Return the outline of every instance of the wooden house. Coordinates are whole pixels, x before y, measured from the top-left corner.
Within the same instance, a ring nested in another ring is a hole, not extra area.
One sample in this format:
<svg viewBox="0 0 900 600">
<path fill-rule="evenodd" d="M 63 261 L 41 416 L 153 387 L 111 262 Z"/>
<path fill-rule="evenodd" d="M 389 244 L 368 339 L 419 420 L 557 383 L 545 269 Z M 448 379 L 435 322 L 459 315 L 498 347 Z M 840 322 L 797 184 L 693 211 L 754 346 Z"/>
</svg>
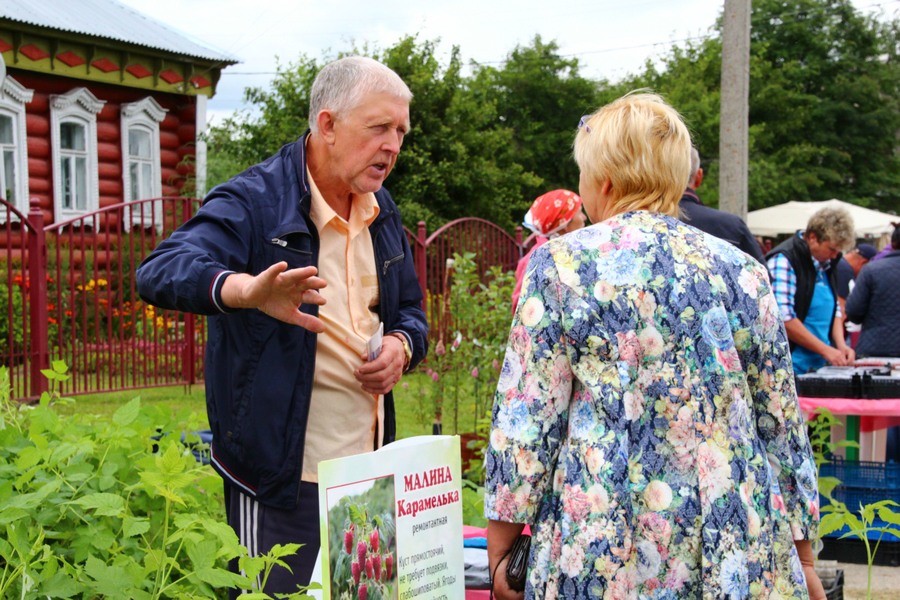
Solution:
<svg viewBox="0 0 900 600">
<path fill-rule="evenodd" d="M 206 101 L 213 95 L 222 70 L 238 61 L 225 53 L 210 48 L 114 0 L 3 0 L 0 4 L 0 53 L 7 73 L 0 84 L 0 195 L 24 214 L 28 211 L 30 198 L 38 199 L 46 223 L 59 223 L 116 203 L 192 192 L 194 180 L 202 191 L 205 177 L 205 146 L 198 136 L 206 127 Z"/>
</svg>

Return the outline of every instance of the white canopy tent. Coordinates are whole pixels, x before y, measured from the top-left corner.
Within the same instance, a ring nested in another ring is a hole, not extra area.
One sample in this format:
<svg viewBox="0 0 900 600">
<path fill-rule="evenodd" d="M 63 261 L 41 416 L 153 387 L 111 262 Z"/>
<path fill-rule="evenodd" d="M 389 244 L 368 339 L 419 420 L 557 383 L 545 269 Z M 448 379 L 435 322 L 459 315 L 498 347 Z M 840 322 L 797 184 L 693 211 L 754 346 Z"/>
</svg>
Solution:
<svg viewBox="0 0 900 600">
<path fill-rule="evenodd" d="M 851 204 L 837 199 L 824 201 L 812 201 L 806 202 L 792 201 L 779 205 L 749 212 L 747 216 L 747 226 L 754 235 L 766 237 L 776 237 L 780 235 L 793 233 L 798 230 L 804 230 L 810 217 L 821 208 L 830 207 L 841 207 L 849 211 L 853 219 L 857 237 L 876 237 L 893 232 L 894 223 L 900 224 L 900 216 L 881 212 Z"/>
</svg>

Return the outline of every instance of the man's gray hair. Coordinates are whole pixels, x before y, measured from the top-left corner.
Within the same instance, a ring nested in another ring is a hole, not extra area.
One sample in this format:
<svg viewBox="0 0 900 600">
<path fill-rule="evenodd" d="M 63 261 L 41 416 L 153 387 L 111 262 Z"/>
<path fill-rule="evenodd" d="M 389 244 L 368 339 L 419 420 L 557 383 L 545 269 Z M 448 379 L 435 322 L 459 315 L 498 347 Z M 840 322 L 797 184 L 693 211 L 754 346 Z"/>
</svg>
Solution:
<svg viewBox="0 0 900 600">
<path fill-rule="evenodd" d="M 690 171 L 687 182 L 688 186 L 693 187 L 694 180 L 700 167 L 700 156 L 698 150 L 692 145 L 690 153 Z"/>
<path fill-rule="evenodd" d="M 314 132 L 318 130 L 317 120 L 318 114 L 323 110 L 329 110 L 339 116 L 357 107 L 367 95 L 385 93 L 410 102 L 413 94 L 395 71 L 371 58 L 360 56 L 350 56 L 332 62 L 324 66 L 312 84 L 308 119 L 310 128 Z"/>
</svg>

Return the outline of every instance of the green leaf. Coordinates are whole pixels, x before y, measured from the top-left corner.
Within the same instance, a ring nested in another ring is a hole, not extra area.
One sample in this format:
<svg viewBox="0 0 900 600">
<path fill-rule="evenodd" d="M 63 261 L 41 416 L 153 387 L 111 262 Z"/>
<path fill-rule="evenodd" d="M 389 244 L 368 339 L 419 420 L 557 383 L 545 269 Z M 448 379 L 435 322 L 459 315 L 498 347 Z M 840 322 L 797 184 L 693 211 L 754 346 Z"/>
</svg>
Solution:
<svg viewBox="0 0 900 600">
<path fill-rule="evenodd" d="M 210 540 L 191 545 L 187 549 L 187 554 L 196 571 L 209 567 L 213 567 L 215 562 L 215 557 L 216 545 L 214 541 Z"/>
<path fill-rule="evenodd" d="M 33 446 L 29 446 L 20 450 L 16 457 L 15 464 L 19 470 L 26 470 L 39 463 L 43 457 L 43 453 L 37 448 Z"/>
<path fill-rule="evenodd" d="M 32 513 L 31 511 L 15 507 L 5 507 L 0 510 L 0 526 L 9 524 L 15 521 L 29 517 Z"/>
<path fill-rule="evenodd" d="M 242 586 L 247 584 L 247 579 L 235 573 L 219 568 L 207 567 L 195 571 L 194 574 L 200 580 L 217 588 L 226 588 Z"/>
<path fill-rule="evenodd" d="M 168 475 L 183 473 L 185 469 L 184 455 L 182 453 L 180 443 L 170 441 L 161 456 L 158 457 L 156 461 L 161 473 Z"/>
<path fill-rule="evenodd" d="M 116 494 L 108 493 L 94 493 L 69 502 L 89 509 L 95 510 L 97 515 L 106 516 L 118 516 L 122 514 L 124 510 L 124 498 Z"/>
<path fill-rule="evenodd" d="M 879 518 L 883 521 L 890 524 L 900 526 L 900 513 L 894 511 L 887 507 L 884 507 L 878 510 Z M 890 503 L 896 505 L 896 503 L 892 502 Z"/>
<path fill-rule="evenodd" d="M 134 422 L 140 412 L 141 403 L 139 398 L 134 398 L 126 404 L 117 409 L 113 416 L 113 422 L 119 426 L 126 426 Z"/>
<path fill-rule="evenodd" d="M 840 485 L 841 481 L 834 477 L 827 476 L 825 477 L 819 477 L 818 482 L 818 489 L 819 493 L 829 498 L 831 498 L 834 488 Z"/>
<path fill-rule="evenodd" d="M 150 528 L 150 522 L 149 518 L 126 516 L 123 521 L 123 534 L 127 537 L 132 537 L 146 533 Z"/>
<path fill-rule="evenodd" d="M 93 556 L 87 558 L 85 566 L 85 572 L 93 581 L 93 588 L 100 594 L 113 598 L 118 598 L 123 597 L 123 583 L 130 580 L 129 574 L 123 567 L 115 566 L 108 566 L 100 560 Z"/>
<path fill-rule="evenodd" d="M 818 529 L 819 536 L 826 536 L 836 531 L 840 530 L 844 527 L 845 523 L 843 518 L 843 514 L 835 513 L 830 513 L 821 515 L 821 518 Z"/>
<path fill-rule="evenodd" d="M 109 550 L 116 541 L 117 537 L 108 527 L 97 525 L 90 528 L 90 545 L 96 549 L 107 553 Z"/>
<path fill-rule="evenodd" d="M 53 575 L 42 581 L 39 587 L 40 595 L 50 598 L 69 598 L 74 596 L 82 591 L 81 585 L 71 576 L 62 571 L 58 571 Z"/>
</svg>

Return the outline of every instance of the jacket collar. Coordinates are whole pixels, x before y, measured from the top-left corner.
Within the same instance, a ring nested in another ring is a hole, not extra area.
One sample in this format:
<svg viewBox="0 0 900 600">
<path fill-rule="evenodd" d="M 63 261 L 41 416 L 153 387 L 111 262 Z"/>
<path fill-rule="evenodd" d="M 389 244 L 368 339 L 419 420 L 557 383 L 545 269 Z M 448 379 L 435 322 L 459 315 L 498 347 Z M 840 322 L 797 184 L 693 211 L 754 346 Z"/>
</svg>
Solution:
<svg viewBox="0 0 900 600">
<path fill-rule="evenodd" d="M 695 190 L 687 186 L 680 201 L 689 201 L 697 204 L 702 206 L 703 204 Z"/>
</svg>

